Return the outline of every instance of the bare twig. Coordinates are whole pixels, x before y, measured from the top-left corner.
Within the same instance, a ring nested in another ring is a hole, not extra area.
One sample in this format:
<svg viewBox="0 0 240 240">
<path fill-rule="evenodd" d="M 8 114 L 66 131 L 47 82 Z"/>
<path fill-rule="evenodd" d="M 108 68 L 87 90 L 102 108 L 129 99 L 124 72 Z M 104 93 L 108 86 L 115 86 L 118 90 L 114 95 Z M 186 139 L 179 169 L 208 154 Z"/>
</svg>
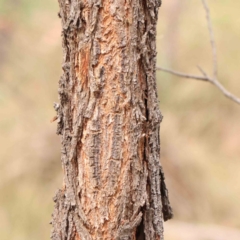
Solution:
<svg viewBox="0 0 240 240">
<path fill-rule="evenodd" d="M 213 63 L 213 74 L 214 78 L 217 78 L 218 67 L 217 64 L 217 54 L 216 45 L 214 37 L 214 33 L 213 31 L 212 24 L 210 16 L 210 12 L 207 1 L 206 0 L 202 0 L 202 3 L 206 13 L 206 17 L 210 39 L 212 51 Z"/>
<path fill-rule="evenodd" d="M 207 73 L 199 66 L 197 66 L 200 72 L 207 78 Z"/>
<path fill-rule="evenodd" d="M 240 105 L 240 98 L 237 97 L 230 92 L 216 79 L 209 79 L 209 83 L 210 82 L 218 88 L 226 97 Z"/>
<path fill-rule="evenodd" d="M 208 82 L 212 84 L 218 88 L 226 97 L 240 105 L 240 98 L 237 97 L 230 92 L 218 81 L 217 72 L 217 55 L 216 46 L 215 42 L 214 37 L 211 20 L 210 17 L 210 13 L 208 5 L 206 0 L 202 0 L 203 5 L 206 12 L 206 17 L 208 25 L 208 30 L 209 30 L 211 46 L 212 50 L 213 60 L 213 77 L 209 77 L 205 71 L 200 67 L 198 65 L 198 68 L 202 74 L 202 76 L 196 75 L 192 75 L 161 67 L 157 66 L 156 69 L 161 71 L 166 72 L 179 77 L 204 81 Z"/>
<path fill-rule="evenodd" d="M 201 76 L 191 75 L 176 71 L 164 68 L 157 66 L 156 69 L 161 71 L 169 73 L 175 75 L 179 77 L 191 79 L 206 81 L 208 81 L 208 80 L 205 76 Z"/>
<path fill-rule="evenodd" d="M 208 82 L 214 85 L 228 98 L 240 105 L 240 98 L 237 97 L 231 93 L 216 79 L 209 77 L 200 67 L 200 70 L 203 74 L 203 76 L 191 75 L 190 75 L 183 73 L 168 69 L 160 67 L 157 67 L 156 69 L 161 71 L 166 72 L 179 77 L 191 79 L 200 80 Z"/>
</svg>

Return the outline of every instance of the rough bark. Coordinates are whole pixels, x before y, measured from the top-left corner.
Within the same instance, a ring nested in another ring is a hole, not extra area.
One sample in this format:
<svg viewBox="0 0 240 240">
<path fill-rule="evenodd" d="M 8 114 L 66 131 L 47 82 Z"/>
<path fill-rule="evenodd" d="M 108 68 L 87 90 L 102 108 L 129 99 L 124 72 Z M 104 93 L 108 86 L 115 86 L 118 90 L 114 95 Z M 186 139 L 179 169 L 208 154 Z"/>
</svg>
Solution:
<svg viewBox="0 0 240 240">
<path fill-rule="evenodd" d="M 108 240 L 112 239 L 127 240 L 163 240 L 163 221 L 171 218 L 172 213 L 164 180 L 163 172 L 159 161 L 160 155 L 160 145 L 159 130 L 162 117 L 158 105 L 155 70 L 156 60 L 156 25 L 160 1 L 153 0 L 59 0 L 60 10 L 59 16 L 62 20 L 63 56 L 63 74 L 59 82 L 59 93 L 60 103 L 55 106 L 58 117 L 58 126 L 57 133 L 62 135 L 62 165 L 64 173 L 63 187 L 57 193 L 54 199 L 55 205 L 52 222 L 53 226 L 52 239 L 57 240 Z"/>
</svg>

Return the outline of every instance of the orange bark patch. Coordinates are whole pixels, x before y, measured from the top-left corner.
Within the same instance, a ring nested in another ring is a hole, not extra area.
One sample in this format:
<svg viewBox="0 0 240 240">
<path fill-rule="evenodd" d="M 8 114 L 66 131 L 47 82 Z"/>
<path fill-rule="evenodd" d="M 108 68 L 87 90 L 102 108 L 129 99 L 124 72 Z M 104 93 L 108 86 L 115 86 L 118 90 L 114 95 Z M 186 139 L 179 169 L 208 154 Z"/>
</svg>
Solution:
<svg viewBox="0 0 240 240">
<path fill-rule="evenodd" d="M 79 53 L 79 69 L 78 76 L 80 80 L 81 87 L 85 89 L 87 88 L 88 84 L 88 74 L 89 66 L 90 52 L 90 48 L 89 46 L 85 46 L 87 47 L 81 49 Z"/>
</svg>

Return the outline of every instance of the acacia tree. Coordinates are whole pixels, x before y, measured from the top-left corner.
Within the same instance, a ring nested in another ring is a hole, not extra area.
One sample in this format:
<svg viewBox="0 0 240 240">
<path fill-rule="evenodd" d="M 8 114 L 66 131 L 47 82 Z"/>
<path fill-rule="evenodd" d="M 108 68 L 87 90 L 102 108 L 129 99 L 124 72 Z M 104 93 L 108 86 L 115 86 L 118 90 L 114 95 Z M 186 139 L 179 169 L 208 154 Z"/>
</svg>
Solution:
<svg viewBox="0 0 240 240">
<path fill-rule="evenodd" d="M 52 239 L 81 240 L 113 239 L 126 240 L 156 240 L 163 239 L 163 221 L 172 218 L 172 211 L 170 206 L 162 168 L 159 161 L 160 155 L 160 145 L 159 130 L 162 117 L 159 108 L 156 85 L 156 27 L 160 0 L 59 0 L 60 11 L 59 16 L 62 20 L 63 72 L 59 82 L 59 97 L 60 103 L 55 105 L 58 124 L 57 133 L 62 135 L 62 143 L 61 158 L 64 175 L 63 186 L 57 193 L 54 199 L 55 205 L 52 222 L 53 226 Z"/>
</svg>

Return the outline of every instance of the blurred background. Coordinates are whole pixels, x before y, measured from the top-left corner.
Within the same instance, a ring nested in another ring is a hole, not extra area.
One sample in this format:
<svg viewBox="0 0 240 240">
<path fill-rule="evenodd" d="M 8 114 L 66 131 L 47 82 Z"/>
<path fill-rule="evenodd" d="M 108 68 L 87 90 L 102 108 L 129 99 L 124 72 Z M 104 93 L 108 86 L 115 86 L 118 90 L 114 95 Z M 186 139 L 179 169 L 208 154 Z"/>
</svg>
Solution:
<svg viewBox="0 0 240 240">
<path fill-rule="evenodd" d="M 62 55 L 61 48 L 61 27 L 58 15 L 58 5 L 57 0 L 30 1 L 26 0 L 0 0 L 0 157 L 0 240 L 36 240 L 49 239 L 51 215 L 53 208 L 52 198 L 62 182 L 62 176 L 60 158 L 60 139 L 55 133 L 57 123 L 49 123 L 55 114 L 52 103 L 58 101 L 57 91 L 61 68 Z M 161 128 L 161 160 L 164 168 L 171 201 L 175 215 L 174 219 L 165 224 L 165 240 L 240 240 L 240 232 L 240 106 L 228 100 L 215 88 L 207 83 L 178 78 L 158 71 L 157 77 L 160 105 L 164 118 Z M 160 10 L 157 41 L 158 47 L 158 65 L 188 73 L 198 73 L 197 64 L 210 73 L 212 68 L 211 51 L 204 9 L 200 0 L 176 0 L 168 1 L 164 0 Z M 219 79 L 227 89 L 240 96 L 239 72 L 240 56 L 240 19 L 239 15 L 240 1 L 230 2 L 226 0 L 218 1 L 209 0 L 218 53 Z"/>
</svg>

